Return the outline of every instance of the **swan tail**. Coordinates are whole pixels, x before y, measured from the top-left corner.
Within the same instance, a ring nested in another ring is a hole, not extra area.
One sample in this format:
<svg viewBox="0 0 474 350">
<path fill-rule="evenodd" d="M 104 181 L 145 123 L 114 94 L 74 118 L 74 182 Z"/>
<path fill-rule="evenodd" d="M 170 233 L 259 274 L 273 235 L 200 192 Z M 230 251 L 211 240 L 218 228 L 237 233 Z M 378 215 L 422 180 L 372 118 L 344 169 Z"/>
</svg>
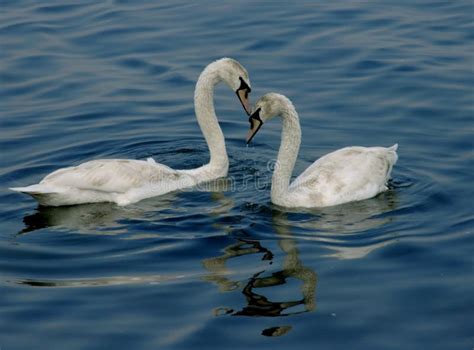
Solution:
<svg viewBox="0 0 474 350">
<path fill-rule="evenodd" d="M 397 162 L 398 158 L 397 150 L 398 148 L 398 144 L 394 144 L 394 145 L 388 148 L 388 150 L 389 160 L 392 166 Z"/>
<path fill-rule="evenodd" d="M 53 190 L 47 186 L 46 186 L 42 184 L 37 184 L 33 185 L 24 187 L 14 187 L 9 189 L 13 191 L 14 191 L 28 194 L 33 196 L 38 195 L 50 194 L 54 194 L 59 193 L 55 190 Z"/>
<path fill-rule="evenodd" d="M 397 155 L 398 144 L 395 144 L 390 147 L 386 148 L 386 158 L 387 162 L 386 175 L 386 180 L 387 182 L 389 178 L 393 167 L 396 163 L 398 160 L 398 153 Z"/>
<path fill-rule="evenodd" d="M 147 158 L 146 161 L 150 164 L 155 165 L 157 164 L 155 160 L 151 157 Z"/>
<path fill-rule="evenodd" d="M 29 186 L 23 187 L 18 187 L 10 188 L 10 190 L 27 194 L 34 198 L 38 203 L 39 205 L 46 206 L 52 206 L 69 205 L 75 203 L 69 203 L 62 193 L 58 189 L 54 189 L 44 184 L 37 184 Z"/>
<path fill-rule="evenodd" d="M 395 144 L 388 148 L 390 151 L 396 152 L 398 149 L 398 143 Z"/>
</svg>

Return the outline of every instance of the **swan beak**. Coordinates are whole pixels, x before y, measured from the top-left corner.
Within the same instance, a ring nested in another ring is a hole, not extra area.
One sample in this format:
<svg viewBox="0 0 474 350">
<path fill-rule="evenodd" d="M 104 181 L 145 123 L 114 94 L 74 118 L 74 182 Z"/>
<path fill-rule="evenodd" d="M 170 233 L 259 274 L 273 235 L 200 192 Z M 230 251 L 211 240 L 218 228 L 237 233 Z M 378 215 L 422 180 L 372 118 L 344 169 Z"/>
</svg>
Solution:
<svg viewBox="0 0 474 350">
<path fill-rule="evenodd" d="M 248 145 L 259 130 L 263 124 L 263 123 L 260 117 L 260 108 L 259 108 L 250 116 L 249 120 L 250 124 L 250 128 L 247 135 L 246 140 L 246 142 Z"/>
<path fill-rule="evenodd" d="M 250 115 L 251 113 L 251 105 L 249 99 L 249 94 L 250 90 L 246 88 L 242 89 L 240 89 L 236 91 L 238 97 L 247 115 Z"/>
</svg>

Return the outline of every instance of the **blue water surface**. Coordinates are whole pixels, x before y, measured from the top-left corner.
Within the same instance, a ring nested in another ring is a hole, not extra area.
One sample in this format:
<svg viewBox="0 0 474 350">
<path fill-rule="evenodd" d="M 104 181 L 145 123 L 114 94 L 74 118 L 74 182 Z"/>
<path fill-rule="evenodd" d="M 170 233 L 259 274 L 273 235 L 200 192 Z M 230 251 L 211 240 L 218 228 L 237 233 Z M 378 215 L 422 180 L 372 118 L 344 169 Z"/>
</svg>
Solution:
<svg viewBox="0 0 474 350">
<path fill-rule="evenodd" d="M 37 349 L 473 349 L 474 343 L 473 205 L 474 141 L 474 6 L 472 1 L 423 0 L 407 1 L 302 1 L 290 3 L 260 1 L 0 1 L 0 349 Z M 36 183 L 55 169 L 99 158 L 154 159 L 175 168 L 193 168 L 208 162 L 208 150 L 194 117 L 193 94 L 196 79 L 207 64 L 221 57 L 234 57 L 249 70 L 253 101 L 266 92 L 277 91 L 292 99 L 300 115 L 303 137 L 295 176 L 326 152 L 350 145 L 377 146 L 399 145 L 399 159 L 388 191 L 372 199 L 329 208 L 309 210 L 285 210 L 270 203 L 271 165 L 278 151 L 281 126 L 277 118 L 264 126 L 249 148 L 244 146 L 248 120 L 233 92 L 223 85 L 215 91 L 216 110 L 224 132 L 231 164 L 228 177 L 205 189 L 180 191 L 120 208 L 110 203 L 41 209 L 32 198 L 7 189 Z"/>
</svg>

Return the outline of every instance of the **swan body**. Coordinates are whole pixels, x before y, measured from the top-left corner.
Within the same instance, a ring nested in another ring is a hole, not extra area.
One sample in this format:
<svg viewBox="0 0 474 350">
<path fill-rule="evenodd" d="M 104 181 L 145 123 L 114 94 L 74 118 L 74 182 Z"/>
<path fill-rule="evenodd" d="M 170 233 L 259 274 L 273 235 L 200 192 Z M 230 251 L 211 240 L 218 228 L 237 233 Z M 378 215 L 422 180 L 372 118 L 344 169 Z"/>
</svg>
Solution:
<svg viewBox="0 0 474 350">
<path fill-rule="evenodd" d="M 103 202 L 114 202 L 120 205 L 125 205 L 180 189 L 194 186 L 200 183 L 210 181 L 227 175 L 229 166 L 224 137 L 215 114 L 213 102 L 213 93 L 215 85 L 222 81 L 226 82 L 237 94 L 245 110 L 249 115 L 250 107 L 248 99 L 248 94 L 251 90 L 247 71 L 236 61 L 228 58 L 224 58 L 209 64 L 201 74 L 196 85 L 194 98 L 196 115 L 199 125 L 210 150 L 210 162 L 196 169 L 176 170 L 156 162 L 151 157 L 146 160 L 108 159 L 92 160 L 76 166 L 59 169 L 48 175 L 38 184 L 25 187 L 10 188 L 15 191 L 26 193 L 34 197 L 40 205 L 51 206 L 73 205 L 77 204 Z"/>
<path fill-rule="evenodd" d="M 262 97 L 256 104 L 255 111 L 250 118 L 251 126 L 247 139 L 249 143 L 265 121 L 275 116 L 281 116 L 283 121 L 282 138 L 277 160 L 272 179 L 271 199 L 274 204 L 286 207 L 326 207 L 371 198 L 386 190 L 391 171 L 398 158 L 397 153 L 398 144 L 387 148 L 383 147 L 363 147 L 353 146 L 340 149 L 325 155 L 316 161 L 310 166 L 290 184 L 290 179 L 293 171 L 301 140 L 301 132 L 298 114 L 290 100 L 281 94 L 271 93 Z"/>
</svg>

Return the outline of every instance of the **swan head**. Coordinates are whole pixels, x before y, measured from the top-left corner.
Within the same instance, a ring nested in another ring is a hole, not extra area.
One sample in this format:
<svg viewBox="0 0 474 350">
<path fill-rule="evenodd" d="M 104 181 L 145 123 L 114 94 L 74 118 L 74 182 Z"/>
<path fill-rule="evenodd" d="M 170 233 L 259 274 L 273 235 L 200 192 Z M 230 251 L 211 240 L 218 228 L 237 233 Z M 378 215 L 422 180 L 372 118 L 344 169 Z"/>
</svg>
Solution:
<svg viewBox="0 0 474 350">
<path fill-rule="evenodd" d="M 214 63 L 218 75 L 220 79 L 226 83 L 237 95 L 247 115 L 251 115 L 251 106 L 249 98 L 249 94 L 251 91 L 250 82 L 248 73 L 244 67 L 237 61 L 233 59 L 229 58 L 222 58 Z"/>
<path fill-rule="evenodd" d="M 290 109 L 294 110 L 293 104 L 291 102 L 286 96 L 276 93 L 268 93 L 261 97 L 256 103 L 254 108 L 254 112 L 249 117 L 250 128 L 247 135 L 246 140 L 246 144 L 250 143 L 253 138 L 260 129 L 263 124 L 274 117 L 282 115 L 286 111 Z"/>
</svg>

